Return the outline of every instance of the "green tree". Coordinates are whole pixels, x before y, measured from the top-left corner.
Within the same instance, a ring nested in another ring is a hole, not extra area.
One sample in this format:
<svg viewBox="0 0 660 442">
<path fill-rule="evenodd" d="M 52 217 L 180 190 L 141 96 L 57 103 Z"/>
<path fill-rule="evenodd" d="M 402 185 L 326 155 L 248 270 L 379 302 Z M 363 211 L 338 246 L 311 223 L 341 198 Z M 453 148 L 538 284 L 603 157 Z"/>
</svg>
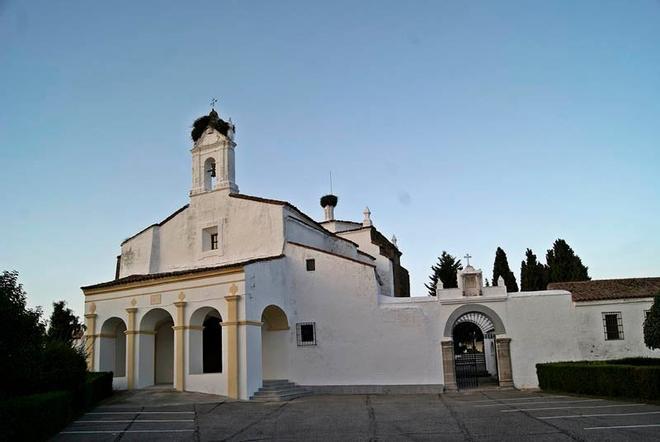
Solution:
<svg viewBox="0 0 660 442">
<path fill-rule="evenodd" d="M 81 335 L 85 328 L 78 318 L 71 309 L 66 307 L 66 301 L 53 302 L 53 311 L 50 318 L 47 334 L 47 338 L 51 342 L 57 341 L 65 344 L 71 346 L 74 340 Z"/>
<path fill-rule="evenodd" d="M 548 271 L 548 283 L 557 282 L 585 281 L 591 279 L 588 274 L 588 267 L 584 266 L 580 258 L 575 253 L 571 247 L 562 239 L 557 239 L 553 244 L 553 248 L 547 251 L 546 260 Z"/>
<path fill-rule="evenodd" d="M 654 302 L 646 317 L 643 327 L 644 338 L 644 342 L 647 347 L 651 349 L 660 349 L 660 292 L 654 298 Z"/>
<path fill-rule="evenodd" d="M 460 260 L 457 260 L 456 258 L 445 251 L 444 250 L 438 260 L 438 264 L 431 266 L 432 272 L 429 278 L 431 283 L 425 284 L 431 296 L 435 296 L 438 280 L 442 281 L 443 288 L 455 288 L 458 286 L 457 281 L 457 272 L 463 268 Z"/>
<path fill-rule="evenodd" d="M 26 294 L 18 280 L 18 273 L 14 271 L 5 271 L 0 274 L 0 357 L 2 361 L 0 365 L 0 397 L 30 391 L 31 386 L 36 388 L 35 379 L 39 379 L 41 361 L 40 357 L 44 344 L 45 326 L 41 318 L 42 313 L 39 308 L 33 309 L 27 309 Z"/>
<path fill-rule="evenodd" d="M 547 270 L 546 266 L 538 262 L 535 254 L 528 248 L 526 251 L 526 260 L 521 262 L 521 291 L 528 291 L 545 290 L 547 287 Z"/>
<path fill-rule="evenodd" d="M 493 276 L 492 278 L 493 286 L 497 286 L 499 276 L 503 277 L 508 292 L 518 292 L 518 287 L 517 282 L 515 277 L 509 266 L 506 254 L 502 248 L 498 247 L 496 253 L 493 270 Z"/>
</svg>

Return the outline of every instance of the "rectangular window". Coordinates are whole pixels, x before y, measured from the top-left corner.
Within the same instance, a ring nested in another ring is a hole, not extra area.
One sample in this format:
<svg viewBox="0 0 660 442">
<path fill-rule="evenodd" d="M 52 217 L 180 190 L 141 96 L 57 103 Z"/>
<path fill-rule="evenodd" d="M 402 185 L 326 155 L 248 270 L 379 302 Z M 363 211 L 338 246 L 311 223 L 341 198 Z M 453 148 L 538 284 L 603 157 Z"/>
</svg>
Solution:
<svg viewBox="0 0 660 442">
<path fill-rule="evenodd" d="M 307 322 L 305 323 L 297 323 L 296 326 L 297 346 L 312 346 L 316 345 L 316 341 L 315 322 Z"/>
<path fill-rule="evenodd" d="M 214 251 L 219 249 L 219 234 L 218 227 L 214 226 L 215 227 L 209 227 L 202 230 L 202 251 L 207 252 Z"/>
<path fill-rule="evenodd" d="M 306 262 L 306 270 L 309 271 L 315 271 L 315 260 L 313 259 L 307 259 Z"/>
<path fill-rule="evenodd" d="M 624 336 L 623 329 L 621 313 L 619 312 L 607 312 L 602 314 L 603 316 L 604 331 L 605 335 L 605 340 L 623 340 Z"/>
</svg>

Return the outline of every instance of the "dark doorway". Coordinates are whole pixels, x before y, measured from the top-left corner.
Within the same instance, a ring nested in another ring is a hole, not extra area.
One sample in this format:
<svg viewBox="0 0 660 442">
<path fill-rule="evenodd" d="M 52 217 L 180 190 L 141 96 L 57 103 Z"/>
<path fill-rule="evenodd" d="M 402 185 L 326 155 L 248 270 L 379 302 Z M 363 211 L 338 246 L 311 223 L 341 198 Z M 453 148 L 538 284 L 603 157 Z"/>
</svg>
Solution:
<svg viewBox="0 0 660 442">
<path fill-rule="evenodd" d="M 220 324 L 220 318 L 208 316 L 203 323 L 203 373 L 215 373 L 222 372 L 222 328 Z"/>
<path fill-rule="evenodd" d="M 478 387 L 482 383 L 489 378 L 489 374 L 486 368 L 486 362 L 484 352 L 484 336 L 480 328 L 475 324 L 471 322 L 461 322 L 454 327 L 453 334 L 456 378 L 458 388 L 461 389 Z"/>
</svg>

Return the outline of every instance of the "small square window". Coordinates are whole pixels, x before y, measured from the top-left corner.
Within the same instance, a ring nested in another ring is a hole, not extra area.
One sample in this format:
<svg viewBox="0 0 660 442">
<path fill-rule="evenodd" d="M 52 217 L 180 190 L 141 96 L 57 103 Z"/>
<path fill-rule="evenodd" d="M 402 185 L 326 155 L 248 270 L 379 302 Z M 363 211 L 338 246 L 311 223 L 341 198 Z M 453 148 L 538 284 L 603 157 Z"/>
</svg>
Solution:
<svg viewBox="0 0 660 442">
<path fill-rule="evenodd" d="M 213 227 L 203 228 L 202 235 L 202 250 L 205 252 L 214 251 L 219 249 L 219 234 L 218 227 Z"/>
<path fill-rule="evenodd" d="M 307 322 L 305 323 L 296 323 L 297 346 L 312 346 L 316 345 L 315 322 Z"/>
<path fill-rule="evenodd" d="M 307 259 L 306 262 L 306 270 L 309 271 L 315 271 L 315 259 Z"/>
<path fill-rule="evenodd" d="M 604 327 L 605 340 L 623 340 L 624 336 L 623 329 L 621 313 L 619 312 L 607 312 L 602 314 Z"/>
</svg>

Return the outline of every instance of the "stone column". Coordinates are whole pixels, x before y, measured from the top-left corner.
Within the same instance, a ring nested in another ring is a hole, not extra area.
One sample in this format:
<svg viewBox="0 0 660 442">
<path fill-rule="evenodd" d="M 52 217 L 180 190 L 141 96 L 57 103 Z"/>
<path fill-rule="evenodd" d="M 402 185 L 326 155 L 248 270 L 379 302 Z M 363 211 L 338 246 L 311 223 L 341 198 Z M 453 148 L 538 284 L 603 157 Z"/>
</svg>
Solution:
<svg viewBox="0 0 660 442">
<path fill-rule="evenodd" d="M 511 339 L 503 335 L 496 336 L 496 343 L 497 361 L 499 385 L 500 387 L 509 388 L 513 388 L 512 367 L 510 349 L 510 343 Z"/>
<path fill-rule="evenodd" d="M 127 330 L 125 331 L 126 337 L 126 353 L 127 365 L 126 369 L 127 379 L 127 389 L 131 390 L 135 388 L 135 335 L 140 332 L 136 328 L 136 317 L 137 307 L 131 307 L 126 309 L 128 316 Z"/>
<path fill-rule="evenodd" d="M 86 322 L 85 346 L 87 367 L 88 371 L 94 371 L 95 351 L 95 341 L 97 336 L 96 331 L 96 322 L 97 314 L 91 313 L 85 314 Z"/>
<path fill-rule="evenodd" d="M 241 295 L 236 295 L 238 287 L 233 283 L 229 290 L 230 295 L 226 296 L 228 317 L 222 324 L 227 333 L 228 357 L 227 377 L 228 381 L 228 396 L 233 399 L 239 399 L 239 366 L 238 362 L 239 358 L 238 349 L 238 306 Z"/>
<path fill-rule="evenodd" d="M 455 370 L 454 351 L 453 340 L 451 339 L 441 341 L 443 370 L 444 374 L 444 386 L 446 391 L 457 391 L 456 377 Z"/>
<path fill-rule="evenodd" d="M 185 308 L 186 302 L 182 300 L 183 298 L 183 292 L 179 298 L 181 300 L 174 303 L 176 310 L 176 322 L 174 328 L 173 326 L 175 337 L 175 347 L 176 351 L 175 358 L 175 367 L 176 373 L 175 384 L 174 386 L 177 391 L 184 391 L 184 383 L 185 375 L 184 377 L 185 363 L 184 344 L 185 322 Z"/>
</svg>

